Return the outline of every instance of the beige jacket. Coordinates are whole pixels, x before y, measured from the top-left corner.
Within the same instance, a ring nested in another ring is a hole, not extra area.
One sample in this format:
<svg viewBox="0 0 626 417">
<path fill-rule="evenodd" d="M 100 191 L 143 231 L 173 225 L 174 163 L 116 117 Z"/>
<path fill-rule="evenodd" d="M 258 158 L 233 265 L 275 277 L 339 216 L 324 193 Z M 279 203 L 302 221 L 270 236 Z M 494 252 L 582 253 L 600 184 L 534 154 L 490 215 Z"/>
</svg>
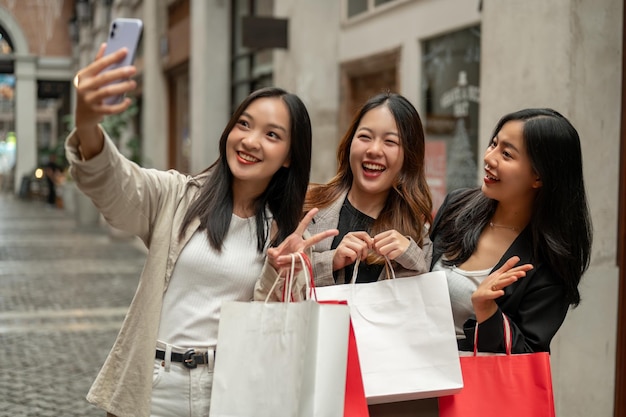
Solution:
<svg viewBox="0 0 626 417">
<path fill-rule="evenodd" d="M 98 209 L 112 226 L 132 233 L 141 238 L 149 250 L 136 292 L 115 342 L 100 372 L 87 395 L 88 401 L 118 417 L 141 417 L 150 415 L 153 366 L 163 295 L 166 290 L 175 264 L 182 249 L 199 226 L 199 220 L 195 218 L 187 229 L 183 239 L 179 240 L 178 235 L 183 217 L 203 182 L 209 177 L 206 173 L 193 178 L 174 171 L 163 171 L 142 168 L 123 157 L 106 134 L 104 149 L 101 153 L 86 162 L 82 160 L 77 148 L 78 142 L 73 131 L 66 140 L 66 154 L 71 165 L 70 172 L 81 191 L 91 198 Z M 263 271 L 275 272 L 270 266 Z"/>
</svg>

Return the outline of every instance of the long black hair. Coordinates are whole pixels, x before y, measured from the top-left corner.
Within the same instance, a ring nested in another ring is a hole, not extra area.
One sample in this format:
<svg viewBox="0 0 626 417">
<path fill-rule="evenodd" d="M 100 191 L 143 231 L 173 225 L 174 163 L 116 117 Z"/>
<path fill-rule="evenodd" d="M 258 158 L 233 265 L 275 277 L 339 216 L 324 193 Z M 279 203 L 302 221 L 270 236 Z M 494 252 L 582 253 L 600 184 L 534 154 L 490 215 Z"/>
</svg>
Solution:
<svg viewBox="0 0 626 417">
<path fill-rule="evenodd" d="M 286 105 L 290 116 L 290 134 L 289 167 L 281 167 L 273 176 L 267 188 L 255 201 L 255 210 L 257 237 L 257 251 L 262 252 L 266 245 L 268 238 L 266 206 L 270 211 L 277 226 L 277 232 L 269 244 L 275 247 L 295 230 L 302 216 L 302 209 L 310 175 L 311 161 L 312 133 L 309 115 L 305 105 L 297 96 L 277 87 L 268 87 L 254 91 L 238 106 L 222 133 L 219 144 L 219 158 L 207 169 L 212 171 L 211 175 L 201 188 L 196 199 L 192 202 L 183 219 L 180 232 L 181 238 L 189 223 L 197 216 L 200 220 L 200 228 L 206 230 L 210 244 L 215 249 L 220 251 L 231 221 L 233 206 L 232 184 L 233 176 L 227 162 L 226 153 L 227 137 L 243 113 L 253 101 L 262 98 L 280 97 Z"/>
<path fill-rule="evenodd" d="M 534 257 L 548 264 L 564 283 L 568 302 L 575 306 L 581 301 L 578 286 L 582 275 L 589 266 L 593 234 L 583 178 L 582 157 L 579 135 L 570 122 L 558 112 L 551 109 L 541 108 L 537 109 L 525 109 L 503 116 L 497 124 L 491 137 L 495 138 L 506 122 L 512 121 L 524 121 L 522 136 L 533 170 L 542 181 L 534 201 L 530 223 L 534 252 Z M 447 258 L 445 265 L 460 264 L 467 260 L 475 250 L 481 233 L 495 212 L 497 201 L 487 198 L 479 189 L 469 190 L 443 213 L 440 222 L 442 248 Z"/>
</svg>

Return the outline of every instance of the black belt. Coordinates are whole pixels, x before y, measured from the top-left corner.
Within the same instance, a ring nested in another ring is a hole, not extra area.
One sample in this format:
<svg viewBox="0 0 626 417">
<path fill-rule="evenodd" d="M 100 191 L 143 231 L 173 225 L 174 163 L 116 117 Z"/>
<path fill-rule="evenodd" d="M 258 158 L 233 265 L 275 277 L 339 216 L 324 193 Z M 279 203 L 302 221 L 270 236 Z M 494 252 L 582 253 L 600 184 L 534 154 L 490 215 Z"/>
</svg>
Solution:
<svg viewBox="0 0 626 417">
<path fill-rule="evenodd" d="M 209 352 L 203 352 L 201 353 L 196 353 L 194 349 L 190 349 L 184 353 L 171 352 L 170 359 L 173 362 L 178 362 L 182 363 L 186 367 L 192 369 L 196 368 L 199 365 L 208 365 L 209 363 Z M 156 359 L 165 360 L 165 351 L 157 349 L 156 352 Z M 214 353 L 212 350 L 210 353 Z"/>
</svg>

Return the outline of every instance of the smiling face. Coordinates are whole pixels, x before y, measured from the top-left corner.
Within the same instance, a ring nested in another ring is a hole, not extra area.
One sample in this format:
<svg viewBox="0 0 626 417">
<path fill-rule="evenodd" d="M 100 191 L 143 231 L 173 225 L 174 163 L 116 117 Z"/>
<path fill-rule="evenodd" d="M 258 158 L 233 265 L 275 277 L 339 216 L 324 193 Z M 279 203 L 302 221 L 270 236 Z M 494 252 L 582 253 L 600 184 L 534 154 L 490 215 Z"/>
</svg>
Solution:
<svg viewBox="0 0 626 417">
<path fill-rule="evenodd" d="M 264 97 L 253 101 L 244 111 L 228 135 L 226 142 L 226 159 L 233 176 L 233 187 L 246 186 L 247 191 L 253 188 L 253 194 L 260 194 L 265 190 L 274 174 L 282 167 L 288 167 L 291 140 L 290 133 L 290 116 L 287 106 L 280 97 Z"/>
<path fill-rule="evenodd" d="M 385 104 L 367 112 L 360 121 L 352 139 L 349 158 L 350 166 L 353 176 L 351 195 L 367 199 L 373 198 L 382 200 L 386 199 L 390 189 L 397 180 L 403 164 L 404 154 L 396 122 L 390 110 Z"/>
<path fill-rule="evenodd" d="M 527 153 L 523 133 L 524 121 L 513 120 L 505 123 L 497 134 L 492 140 L 484 155 L 485 169 L 485 175 L 483 179 L 482 191 L 488 197 L 503 203 L 509 203 L 518 205 L 530 202 L 534 199 L 537 191 L 541 186 L 541 181 L 533 170 L 530 158 Z"/>
</svg>

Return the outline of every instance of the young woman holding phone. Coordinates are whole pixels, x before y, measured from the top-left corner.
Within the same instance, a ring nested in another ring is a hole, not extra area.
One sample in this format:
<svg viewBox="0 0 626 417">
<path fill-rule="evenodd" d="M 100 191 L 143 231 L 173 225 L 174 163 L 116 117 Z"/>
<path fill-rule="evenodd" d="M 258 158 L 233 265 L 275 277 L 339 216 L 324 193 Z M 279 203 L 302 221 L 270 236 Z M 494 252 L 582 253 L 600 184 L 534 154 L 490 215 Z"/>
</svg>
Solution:
<svg viewBox="0 0 626 417">
<path fill-rule="evenodd" d="M 116 341 L 87 397 L 89 401 L 116 417 L 159 416 L 208 416 L 220 308 L 223 301 L 252 300 L 254 286 L 261 274 L 274 268 L 263 269 L 268 248 L 278 247 L 289 252 L 303 250 L 334 233 L 324 232 L 305 240 L 301 235 L 316 210 L 302 218 L 302 208 L 309 179 L 311 160 L 311 126 L 306 108 L 298 97 L 278 88 L 265 88 L 251 93 L 235 111 L 219 138 L 219 158 L 201 174 L 190 176 L 178 172 L 142 168 L 121 155 L 99 124 L 104 116 L 123 112 L 132 103 L 128 97 L 109 105 L 106 100 L 126 93 L 135 88 L 135 67 L 126 65 L 104 71 L 125 58 L 128 50 L 122 49 L 105 56 L 103 44 L 94 61 L 79 71 L 75 80 L 77 99 L 74 130 L 67 139 L 66 148 L 72 176 L 81 190 L 88 195 L 109 223 L 142 239 L 148 249 L 147 259 L 136 292 Z M 296 241 L 295 245 L 280 245 L 284 241 Z"/>
</svg>

